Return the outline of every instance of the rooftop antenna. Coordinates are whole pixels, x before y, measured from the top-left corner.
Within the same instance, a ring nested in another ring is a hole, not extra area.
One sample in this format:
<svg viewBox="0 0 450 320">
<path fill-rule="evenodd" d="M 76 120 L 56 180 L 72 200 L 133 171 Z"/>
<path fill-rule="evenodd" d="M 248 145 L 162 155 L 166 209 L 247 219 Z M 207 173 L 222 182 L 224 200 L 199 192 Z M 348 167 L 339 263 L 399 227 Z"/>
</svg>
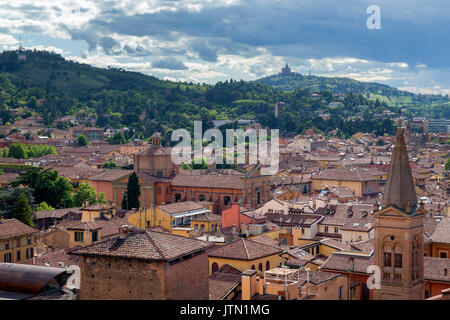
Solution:
<svg viewBox="0 0 450 320">
<path fill-rule="evenodd" d="M 309 76 L 311 76 L 311 69 L 309 69 Z"/>
</svg>

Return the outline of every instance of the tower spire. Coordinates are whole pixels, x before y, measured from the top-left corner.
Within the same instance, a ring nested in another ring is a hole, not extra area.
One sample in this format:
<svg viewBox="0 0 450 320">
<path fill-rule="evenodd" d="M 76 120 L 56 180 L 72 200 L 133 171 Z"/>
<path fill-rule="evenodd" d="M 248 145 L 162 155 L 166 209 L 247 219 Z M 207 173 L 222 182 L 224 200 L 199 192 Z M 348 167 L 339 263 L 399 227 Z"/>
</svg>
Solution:
<svg viewBox="0 0 450 320">
<path fill-rule="evenodd" d="M 386 184 L 382 201 L 383 207 L 394 205 L 410 213 L 417 204 L 417 198 L 411 172 L 405 141 L 402 129 L 398 127 L 396 138 L 396 143 L 392 155 L 389 172 L 388 180 Z"/>
</svg>

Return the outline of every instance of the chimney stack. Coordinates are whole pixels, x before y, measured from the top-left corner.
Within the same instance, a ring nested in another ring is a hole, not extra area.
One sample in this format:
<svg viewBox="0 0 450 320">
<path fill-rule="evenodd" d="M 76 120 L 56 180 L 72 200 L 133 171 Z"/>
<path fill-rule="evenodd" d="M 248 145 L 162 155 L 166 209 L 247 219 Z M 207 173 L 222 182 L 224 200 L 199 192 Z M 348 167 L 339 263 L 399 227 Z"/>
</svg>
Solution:
<svg viewBox="0 0 450 320">
<path fill-rule="evenodd" d="M 119 236 L 122 240 L 123 239 L 127 236 L 126 235 L 132 232 L 132 228 L 128 225 L 124 225 L 120 227 L 119 228 Z"/>
</svg>

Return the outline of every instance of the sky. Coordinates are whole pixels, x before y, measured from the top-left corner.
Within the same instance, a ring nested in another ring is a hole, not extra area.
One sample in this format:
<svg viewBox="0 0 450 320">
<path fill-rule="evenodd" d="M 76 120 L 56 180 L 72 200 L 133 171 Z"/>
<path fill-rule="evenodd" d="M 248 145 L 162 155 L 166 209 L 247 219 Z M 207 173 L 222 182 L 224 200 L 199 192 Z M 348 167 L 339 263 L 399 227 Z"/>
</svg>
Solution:
<svg viewBox="0 0 450 320">
<path fill-rule="evenodd" d="M 230 79 L 253 80 L 280 72 L 287 62 L 293 71 L 313 75 L 350 77 L 357 80 L 383 83 L 405 90 L 418 93 L 450 94 L 450 1 L 446 0 L 275 0 L 107 0 L 48 0 L 44 1 L 22 0 L 0 0 L 0 51 L 17 49 L 21 37 L 23 47 L 49 50 L 61 54 L 68 59 L 101 67 L 114 66 L 170 80 L 214 83 Z M 367 9 L 374 4 L 380 9 L 380 29 L 368 29 L 367 22 L 373 15 Z"/>
</svg>

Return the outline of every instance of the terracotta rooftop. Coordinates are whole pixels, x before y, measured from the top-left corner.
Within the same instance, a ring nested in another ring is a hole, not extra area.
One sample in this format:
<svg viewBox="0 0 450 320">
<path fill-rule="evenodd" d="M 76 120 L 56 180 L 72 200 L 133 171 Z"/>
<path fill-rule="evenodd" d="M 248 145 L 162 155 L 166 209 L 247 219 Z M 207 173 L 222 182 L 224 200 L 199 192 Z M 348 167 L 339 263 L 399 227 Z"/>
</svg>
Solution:
<svg viewBox="0 0 450 320">
<path fill-rule="evenodd" d="M 448 218 L 442 218 L 436 227 L 434 231 L 430 236 L 433 242 L 438 243 L 444 243 L 449 244 L 450 242 L 450 219 Z"/>
<path fill-rule="evenodd" d="M 246 260 L 252 260 L 272 255 L 279 254 L 284 250 L 276 248 L 251 240 L 245 239 L 239 239 L 213 250 L 208 253 L 209 256 L 212 257 L 233 259 Z"/>
<path fill-rule="evenodd" d="M 432 280 L 442 282 L 450 282 L 450 259 L 440 258 L 436 257 L 432 257 L 424 256 L 424 278 L 427 280 Z"/>
<path fill-rule="evenodd" d="M 114 181 L 128 176 L 134 171 L 130 170 L 112 169 L 111 170 L 107 170 L 99 174 L 90 177 L 89 180 L 98 181 Z"/>
<path fill-rule="evenodd" d="M 210 247 L 210 244 L 198 240 L 187 238 L 182 236 L 149 230 L 141 230 L 128 233 L 124 238 L 118 237 L 99 242 L 85 247 L 77 248 L 73 249 L 70 254 L 85 256 L 94 256 L 124 258 L 137 259 L 148 261 L 170 261 L 194 253 L 203 251 Z"/>
<path fill-rule="evenodd" d="M 374 264 L 373 253 L 370 257 L 366 256 L 355 255 L 338 253 L 333 253 L 322 266 L 322 270 L 347 271 L 352 268 L 351 258 L 353 258 L 354 263 L 353 268 L 353 272 L 362 273 L 367 273 L 367 266 Z"/>
<path fill-rule="evenodd" d="M 19 236 L 26 235 L 30 235 L 39 232 L 39 231 L 33 228 L 32 228 L 16 219 L 12 218 L 14 219 L 6 219 L 2 221 L 0 219 L 0 239 L 6 239 Z"/>
<path fill-rule="evenodd" d="M 62 267 L 66 267 L 70 265 L 78 265 L 79 257 L 77 256 L 67 254 L 65 250 L 57 250 L 59 251 L 38 256 L 22 261 L 23 264 L 27 264 L 40 266 L 53 267 L 58 268 L 56 267 L 61 267 L 60 263 L 63 263 L 65 265 Z"/>
<path fill-rule="evenodd" d="M 331 272 L 319 271 L 309 272 L 309 281 L 314 284 L 319 284 L 324 282 L 335 278 L 341 276 L 340 274 L 333 273 Z M 305 272 L 301 272 L 299 276 L 299 286 L 303 286 L 307 281 L 307 273 Z"/>
<path fill-rule="evenodd" d="M 370 169 L 364 168 L 349 168 L 351 169 L 343 168 L 335 168 L 331 169 L 325 169 L 317 173 L 312 175 L 311 180 L 327 180 L 350 181 L 355 181 L 362 182 L 366 181 L 379 180 L 379 179 L 373 176 Z"/>
<path fill-rule="evenodd" d="M 204 206 L 201 205 L 196 202 L 192 201 L 187 201 L 183 202 L 180 202 L 169 204 L 159 206 L 156 208 L 159 208 L 165 212 L 169 213 L 170 214 L 174 214 L 182 212 L 191 211 L 193 210 L 204 209 Z"/>
<path fill-rule="evenodd" d="M 225 264 L 215 273 L 210 277 L 209 284 L 209 300 L 220 300 L 224 299 L 229 292 L 238 286 L 241 282 L 241 272 L 237 269 L 227 264 Z"/>
<path fill-rule="evenodd" d="M 278 241 L 275 239 L 271 238 L 266 235 L 263 234 L 251 239 L 253 241 L 266 245 L 274 247 L 278 247 Z"/>
<path fill-rule="evenodd" d="M 70 212 L 77 213 L 81 213 L 80 208 L 64 208 L 64 209 L 44 210 L 39 211 L 35 212 L 35 215 L 36 219 L 54 218 L 59 219 L 60 219 Z"/>
</svg>

